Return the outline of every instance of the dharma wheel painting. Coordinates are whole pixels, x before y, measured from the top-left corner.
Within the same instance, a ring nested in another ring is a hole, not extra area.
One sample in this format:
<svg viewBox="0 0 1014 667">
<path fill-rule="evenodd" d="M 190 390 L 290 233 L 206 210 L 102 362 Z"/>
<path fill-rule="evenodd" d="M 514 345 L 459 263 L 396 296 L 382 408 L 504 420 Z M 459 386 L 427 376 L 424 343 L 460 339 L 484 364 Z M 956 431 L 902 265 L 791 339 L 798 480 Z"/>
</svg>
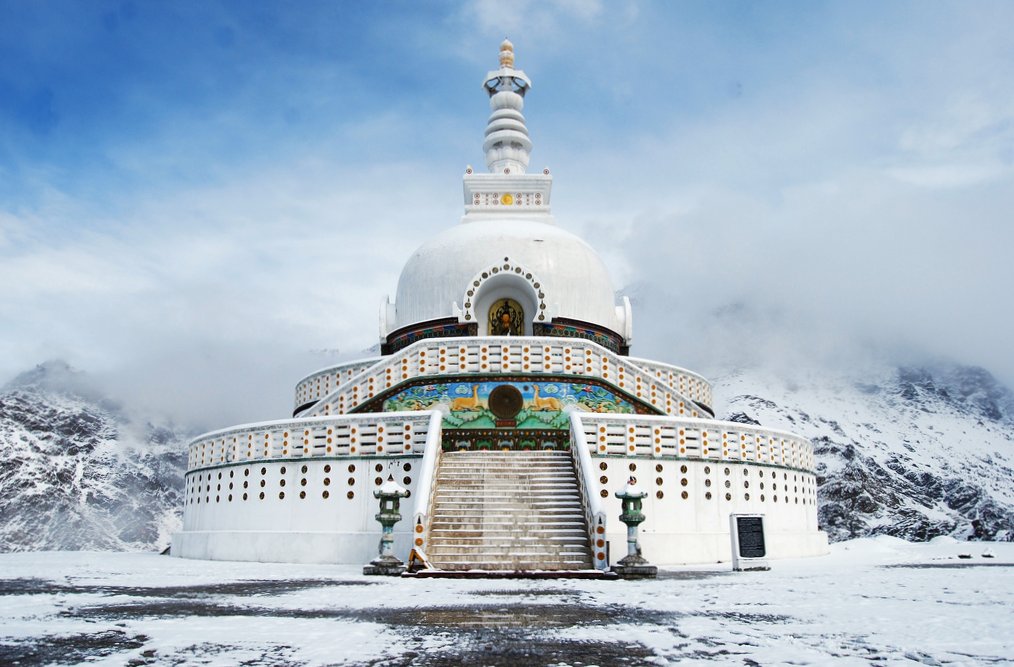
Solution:
<svg viewBox="0 0 1014 667">
<path fill-rule="evenodd" d="M 633 402 L 610 390 L 594 384 L 570 384 L 558 382 L 485 382 L 465 381 L 420 385 L 408 388 L 384 400 L 383 411 L 424 410 L 447 406 L 442 425 L 450 429 L 473 428 L 512 428 L 567 429 L 569 425 L 567 407 L 585 412 L 633 414 L 641 411 Z"/>
<path fill-rule="evenodd" d="M 499 335 L 520 336 L 524 335 L 524 310 L 516 300 L 504 298 L 494 302 L 489 311 L 488 325 L 489 335 Z"/>
</svg>

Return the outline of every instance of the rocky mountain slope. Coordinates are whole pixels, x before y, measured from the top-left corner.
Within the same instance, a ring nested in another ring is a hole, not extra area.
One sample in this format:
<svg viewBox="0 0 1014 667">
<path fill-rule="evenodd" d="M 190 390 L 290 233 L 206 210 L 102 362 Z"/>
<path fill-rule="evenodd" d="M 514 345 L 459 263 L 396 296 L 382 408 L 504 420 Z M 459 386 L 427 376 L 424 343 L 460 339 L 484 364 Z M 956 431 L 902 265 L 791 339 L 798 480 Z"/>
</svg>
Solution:
<svg viewBox="0 0 1014 667">
<path fill-rule="evenodd" d="M 45 363 L 11 381 L 0 393 L 0 484 L 0 551 L 88 549 L 103 550 L 147 550 L 167 547 L 171 532 L 178 528 L 181 506 L 182 474 L 185 461 L 183 438 L 170 428 L 131 420 L 122 408 L 104 398 L 83 375 L 59 361 Z"/>
<path fill-rule="evenodd" d="M 931 368 L 875 368 L 849 378 L 829 378 L 826 372 L 792 380 L 776 380 L 769 374 L 756 371 L 736 371 L 717 378 L 718 404 L 725 407 L 730 418 L 793 431 L 813 440 L 818 460 L 820 525 L 834 541 L 869 534 L 886 534 L 913 540 L 925 540 L 941 534 L 966 539 L 1014 540 L 1014 395 L 981 368 L 950 365 Z"/>
</svg>

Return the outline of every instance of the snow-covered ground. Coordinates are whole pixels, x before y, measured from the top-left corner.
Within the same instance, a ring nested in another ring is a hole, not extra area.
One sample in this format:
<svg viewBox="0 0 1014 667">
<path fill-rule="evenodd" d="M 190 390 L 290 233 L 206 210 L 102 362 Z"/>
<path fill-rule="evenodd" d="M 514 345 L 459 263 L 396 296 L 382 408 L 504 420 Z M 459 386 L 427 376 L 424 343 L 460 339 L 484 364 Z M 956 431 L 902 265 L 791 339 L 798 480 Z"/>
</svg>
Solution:
<svg viewBox="0 0 1014 667">
<path fill-rule="evenodd" d="M 882 536 L 835 544 L 827 558 L 772 562 L 769 572 L 731 573 L 726 566 L 664 570 L 657 581 L 550 580 L 456 580 L 365 577 L 351 567 L 188 561 L 147 554 L 80 552 L 13 553 L 0 555 L 0 664 L 354 664 L 389 665 L 838 664 L 1014 664 L 1014 543 L 964 543 L 945 537 L 920 545 Z"/>
</svg>

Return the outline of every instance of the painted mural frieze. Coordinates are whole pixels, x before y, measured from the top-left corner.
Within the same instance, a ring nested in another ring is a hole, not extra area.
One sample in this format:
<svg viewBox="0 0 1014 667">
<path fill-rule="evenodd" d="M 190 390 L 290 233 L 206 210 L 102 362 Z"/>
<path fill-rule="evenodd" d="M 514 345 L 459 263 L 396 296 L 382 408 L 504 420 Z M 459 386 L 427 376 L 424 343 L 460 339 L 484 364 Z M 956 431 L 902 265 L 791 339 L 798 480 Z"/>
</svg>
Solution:
<svg viewBox="0 0 1014 667">
<path fill-rule="evenodd" d="M 383 411 L 401 411 L 444 409 L 443 428 L 454 429 L 519 428 L 524 429 L 567 429 L 569 425 L 568 409 L 586 412 L 631 414 L 639 412 L 631 401 L 603 387 L 589 383 L 472 381 L 464 380 L 409 387 L 386 399 L 383 405 Z"/>
</svg>

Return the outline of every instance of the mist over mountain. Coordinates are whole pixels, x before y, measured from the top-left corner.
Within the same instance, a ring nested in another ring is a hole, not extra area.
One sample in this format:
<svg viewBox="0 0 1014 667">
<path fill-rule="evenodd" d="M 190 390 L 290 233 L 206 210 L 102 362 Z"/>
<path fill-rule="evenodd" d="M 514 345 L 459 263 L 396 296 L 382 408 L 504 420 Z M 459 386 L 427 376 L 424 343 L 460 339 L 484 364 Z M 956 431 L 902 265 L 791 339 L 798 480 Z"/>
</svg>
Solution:
<svg viewBox="0 0 1014 667">
<path fill-rule="evenodd" d="M 817 458 L 819 523 L 833 541 L 868 535 L 886 534 L 920 542 L 942 534 L 964 539 L 1014 541 L 1014 394 L 981 368 L 956 365 L 866 368 L 862 374 L 842 375 L 800 373 L 794 377 L 774 376 L 755 368 L 732 371 L 716 379 L 717 401 L 736 421 L 749 421 L 802 434 L 813 442 Z"/>
<path fill-rule="evenodd" d="M 1014 394 L 983 368 L 943 362 L 903 366 L 869 358 L 844 366 L 749 362 L 747 350 L 734 362 L 703 370 L 715 384 L 717 417 L 794 431 L 814 441 L 818 463 L 820 525 L 834 541 L 870 534 L 887 534 L 916 541 L 947 534 L 962 539 L 1014 540 Z M 193 428 L 166 423 L 109 398 L 88 375 L 56 359 L 23 372 L 0 389 L 0 510 L 5 519 L 0 528 L 0 551 L 66 549 L 161 550 L 180 523 L 186 440 L 196 434 Z M 688 366 L 672 352 L 659 357 Z M 267 418 L 283 415 L 288 406 L 281 405 Z"/>
<path fill-rule="evenodd" d="M 121 405 L 105 396 L 85 375 L 59 360 L 45 362 L 11 380 L 0 392 L 0 513 L 5 518 L 0 527 L 0 551 L 89 549 L 94 550 L 144 550 L 165 548 L 172 531 L 179 527 L 187 433 L 169 424 L 158 424 L 131 416 Z"/>
</svg>

